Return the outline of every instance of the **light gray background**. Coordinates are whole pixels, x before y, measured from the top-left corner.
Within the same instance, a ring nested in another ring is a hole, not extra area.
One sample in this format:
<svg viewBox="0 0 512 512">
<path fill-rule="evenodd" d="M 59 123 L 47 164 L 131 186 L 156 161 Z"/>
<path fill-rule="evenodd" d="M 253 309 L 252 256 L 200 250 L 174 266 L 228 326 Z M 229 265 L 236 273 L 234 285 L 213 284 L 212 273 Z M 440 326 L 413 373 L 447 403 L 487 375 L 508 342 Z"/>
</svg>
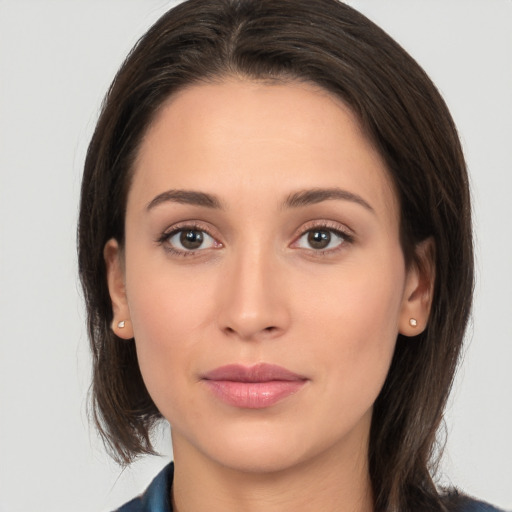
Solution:
<svg viewBox="0 0 512 512">
<path fill-rule="evenodd" d="M 167 459 L 149 458 L 123 472 L 105 456 L 93 430 L 88 425 L 85 406 L 89 379 L 89 356 L 75 262 L 75 227 L 81 170 L 86 149 L 103 96 L 118 66 L 136 40 L 173 2 L 158 0 L 0 0 L 0 511 L 108 511 L 142 490 Z M 470 340 L 447 415 L 448 443 L 442 469 L 444 482 L 452 482 L 468 492 L 506 508 L 512 508 L 512 319 L 512 2 L 508 0 L 354 0 L 350 2 L 388 31 L 420 62 L 440 88 L 459 127 L 471 173 L 476 229 L 478 282 Z M 169 455 L 169 442 L 162 442 L 163 449 Z"/>
</svg>

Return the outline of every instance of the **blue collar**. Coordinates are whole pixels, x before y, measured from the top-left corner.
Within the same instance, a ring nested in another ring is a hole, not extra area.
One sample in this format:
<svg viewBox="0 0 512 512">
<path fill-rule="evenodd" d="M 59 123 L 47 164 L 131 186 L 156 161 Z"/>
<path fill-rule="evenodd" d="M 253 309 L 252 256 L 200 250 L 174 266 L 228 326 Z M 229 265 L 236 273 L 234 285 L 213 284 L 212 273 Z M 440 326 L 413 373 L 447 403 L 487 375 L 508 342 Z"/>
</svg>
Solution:
<svg viewBox="0 0 512 512">
<path fill-rule="evenodd" d="M 145 492 L 140 496 L 127 503 L 117 510 L 117 512 L 172 512 L 172 506 L 170 500 L 174 469 L 172 462 L 161 470 L 159 474 L 155 477 Z"/>
</svg>

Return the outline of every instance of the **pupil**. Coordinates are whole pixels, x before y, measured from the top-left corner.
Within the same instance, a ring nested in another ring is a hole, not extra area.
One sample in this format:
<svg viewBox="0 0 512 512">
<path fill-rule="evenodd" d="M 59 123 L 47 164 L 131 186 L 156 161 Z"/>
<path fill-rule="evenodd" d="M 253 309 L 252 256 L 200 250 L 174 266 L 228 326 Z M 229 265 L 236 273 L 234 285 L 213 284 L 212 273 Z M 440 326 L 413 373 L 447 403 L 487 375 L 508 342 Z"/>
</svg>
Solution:
<svg viewBox="0 0 512 512">
<path fill-rule="evenodd" d="M 196 249 L 200 247 L 203 242 L 203 235 L 201 231 L 190 230 L 188 231 L 183 231 L 180 236 L 180 241 L 183 246 L 188 249 Z"/>
<path fill-rule="evenodd" d="M 326 248 L 329 244 L 331 240 L 331 236 L 330 232 L 326 231 L 313 231 L 308 234 L 308 242 L 312 248 L 317 249 L 322 249 Z"/>
</svg>

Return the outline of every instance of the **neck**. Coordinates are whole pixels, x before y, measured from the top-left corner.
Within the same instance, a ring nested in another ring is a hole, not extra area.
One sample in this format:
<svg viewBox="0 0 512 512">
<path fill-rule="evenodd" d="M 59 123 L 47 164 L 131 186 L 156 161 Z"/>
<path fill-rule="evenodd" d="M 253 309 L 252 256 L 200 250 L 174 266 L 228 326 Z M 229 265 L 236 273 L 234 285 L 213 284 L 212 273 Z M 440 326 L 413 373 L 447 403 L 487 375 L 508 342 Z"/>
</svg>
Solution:
<svg viewBox="0 0 512 512">
<path fill-rule="evenodd" d="M 271 471 L 241 471 L 221 465 L 196 450 L 182 439 L 179 434 L 173 433 L 175 472 L 173 486 L 173 511 L 178 512 L 200 512 L 206 510 L 210 512 L 287 512 L 318 512 L 373 512 L 373 504 L 366 449 L 340 458 L 340 452 L 332 449 L 304 462 L 300 462 L 289 468 Z"/>
</svg>

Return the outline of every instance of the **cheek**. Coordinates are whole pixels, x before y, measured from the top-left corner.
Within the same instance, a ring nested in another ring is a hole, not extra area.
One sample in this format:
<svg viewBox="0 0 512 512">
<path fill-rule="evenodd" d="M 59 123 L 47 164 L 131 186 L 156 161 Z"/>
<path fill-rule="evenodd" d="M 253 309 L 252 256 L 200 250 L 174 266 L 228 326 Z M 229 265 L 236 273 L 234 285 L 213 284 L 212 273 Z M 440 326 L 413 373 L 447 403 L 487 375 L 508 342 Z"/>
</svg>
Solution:
<svg viewBox="0 0 512 512">
<path fill-rule="evenodd" d="M 402 301 L 405 272 L 400 264 L 392 260 L 387 265 L 377 259 L 370 265 L 347 265 L 336 275 L 328 276 L 323 280 L 313 280 L 305 288 L 309 292 L 300 294 L 304 304 L 298 307 L 305 311 L 310 324 L 336 331 L 345 339 L 349 335 L 351 343 L 358 344 L 372 343 L 379 338 L 384 342 L 392 333 L 394 338 L 398 332 L 398 319 Z"/>
<path fill-rule="evenodd" d="M 156 346 L 161 345 L 166 346 L 175 342 L 186 343 L 194 339 L 195 335 L 203 326 L 207 318 L 212 316 L 211 306 L 212 299 L 209 293 L 192 290 L 183 290 L 178 281 L 170 279 L 167 281 L 160 279 L 156 282 L 148 280 L 130 289 L 128 293 L 129 308 L 136 338 Z M 188 281 L 187 286 L 192 284 Z"/>
<path fill-rule="evenodd" d="M 366 389 L 369 397 L 378 394 L 388 372 L 398 333 L 398 322 L 402 300 L 404 273 L 402 266 L 394 264 L 365 266 L 364 270 L 353 268 L 332 280 L 329 293 L 304 294 L 302 298 L 304 302 L 309 302 L 309 308 L 305 304 L 300 308 L 307 311 L 305 327 L 309 332 L 306 338 L 318 340 L 316 350 L 322 353 L 323 362 L 330 368 L 328 374 L 335 376 L 331 385 L 354 391 L 352 396 L 360 396 L 362 391 Z"/>
<path fill-rule="evenodd" d="M 194 333 L 199 330 L 211 313 L 213 290 L 210 273 L 197 267 L 191 270 L 175 263 L 171 263 L 167 254 L 161 249 L 138 247 L 132 243 L 132 249 L 126 253 L 126 289 L 131 318 L 134 327 L 135 339 L 156 346 L 166 346 L 178 340 L 185 342 L 194 337 Z M 183 337 L 185 331 L 189 336 Z"/>
<path fill-rule="evenodd" d="M 179 399 L 179 391 L 194 364 L 194 356 L 199 351 L 205 324 L 211 324 L 214 317 L 213 305 L 215 304 L 212 289 L 204 282 L 204 276 L 188 273 L 186 280 L 180 272 L 170 272 L 168 264 L 154 262 L 152 266 L 140 267 L 137 257 L 130 261 L 127 256 L 127 295 L 139 364 L 144 382 L 158 407 L 167 394 L 176 392 L 176 399 Z"/>
</svg>

